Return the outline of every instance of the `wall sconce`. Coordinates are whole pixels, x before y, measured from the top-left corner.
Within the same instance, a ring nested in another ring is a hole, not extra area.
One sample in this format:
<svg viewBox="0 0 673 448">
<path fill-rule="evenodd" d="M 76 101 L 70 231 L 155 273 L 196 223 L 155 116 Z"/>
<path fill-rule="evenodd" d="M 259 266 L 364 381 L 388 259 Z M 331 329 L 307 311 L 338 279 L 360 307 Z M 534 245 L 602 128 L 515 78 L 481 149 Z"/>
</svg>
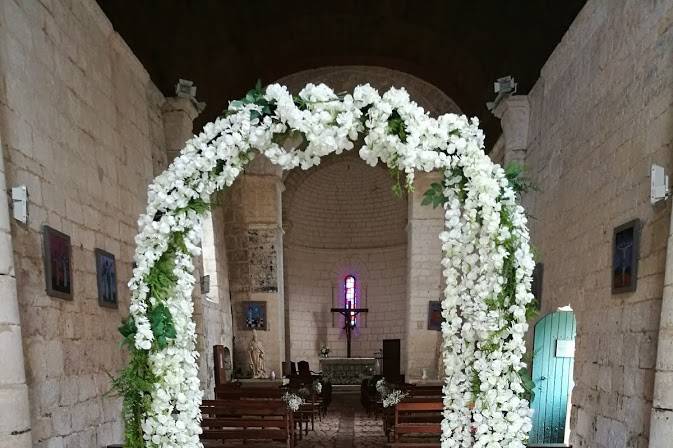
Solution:
<svg viewBox="0 0 673 448">
<path fill-rule="evenodd" d="M 28 195 L 27 188 L 24 184 L 20 186 L 14 187 L 11 190 L 11 194 L 13 214 L 14 219 L 24 224 L 27 224 L 28 218 Z"/>
<path fill-rule="evenodd" d="M 651 187 L 650 200 L 652 205 L 656 205 L 658 202 L 666 200 L 670 197 L 669 182 L 668 176 L 665 172 L 665 169 L 661 166 L 654 164 L 651 167 Z"/>
</svg>

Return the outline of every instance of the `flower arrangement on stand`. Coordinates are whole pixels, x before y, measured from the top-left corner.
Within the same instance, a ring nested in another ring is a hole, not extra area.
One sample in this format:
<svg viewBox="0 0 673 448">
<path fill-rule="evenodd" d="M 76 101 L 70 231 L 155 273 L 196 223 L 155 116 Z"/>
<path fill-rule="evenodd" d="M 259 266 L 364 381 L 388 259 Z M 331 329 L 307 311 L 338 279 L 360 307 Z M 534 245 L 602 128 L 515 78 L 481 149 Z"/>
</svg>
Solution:
<svg viewBox="0 0 673 448">
<path fill-rule="evenodd" d="M 330 348 L 325 344 L 321 344 L 320 349 L 320 355 L 322 358 L 326 358 L 328 357 L 330 352 Z"/>
<path fill-rule="evenodd" d="M 299 395 L 287 392 L 282 396 L 282 400 L 286 402 L 288 408 L 293 412 L 297 412 L 300 408 L 303 403 L 304 405 L 304 399 Z"/>
<path fill-rule="evenodd" d="M 352 93 L 337 94 L 327 86 L 309 84 L 296 95 L 276 83 L 263 89 L 260 84 L 239 101 L 233 101 L 225 113 L 188 141 L 181 153 L 149 187 L 147 208 L 139 219 L 133 276 L 128 285 L 131 293 L 129 316 L 120 329 L 130 354 L 128 366 L 113 383 L 123 397 L 126 448 L 165 447 L 199 448 L 201 392 L 198 379 L 196 337 L 191 296 L 194 283 L 192 256 L 200 254 L 201 222 L 214 192 L 229 187 L 257 153 L 284 169 L 310 169 L 325 156 L 351 150 L 361 134 L 365 138 L 358 155 L 370 165 L 385 164 L 393 175 L 395 195 L 412 190 L 415 171 L 440 171 L 444 178 L 425 193 L 423 204 L 444 208 L 445 229 L 439 236 L 442 246 L 442 265 L 446 288 L 442 302 L 442 327 L 445 388 L 442 447 L 524 448 L 531 425 L 522 357 L 525 351 L 524 337 L 532 298 L 530 287 L 534 265 L 523 208 L 517 204 L 518 181 L 483 153 L 484 138 L 476 120 L 449 113 L 433 118 L 408 97 L 406 90 L 393 88 L 382 94 L 369 85 L 357 86 Z"/>
<path fill-rule="evenodd" d="M 381 397 L 384 409 L 385 408 L 394 406 L 398 404 L 405 398 L 409 395 L 406 391 L 398 389 L 393 385 L 387 382 L 383 379 L 378 380 L 376 384 L 376 389 Z"/>
</svg>

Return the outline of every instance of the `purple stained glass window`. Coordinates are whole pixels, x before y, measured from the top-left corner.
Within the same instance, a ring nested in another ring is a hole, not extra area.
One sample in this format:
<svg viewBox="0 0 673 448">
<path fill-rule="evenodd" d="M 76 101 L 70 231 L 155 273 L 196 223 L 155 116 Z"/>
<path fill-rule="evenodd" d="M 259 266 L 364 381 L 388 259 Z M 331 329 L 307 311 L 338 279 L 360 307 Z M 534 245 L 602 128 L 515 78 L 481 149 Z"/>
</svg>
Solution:
<svg viewBox="0 0 673 448">
<path fill-rule="evenodd" d="M 355 309 L 353 308 L 357 308 L 356 280 L 356 279 L 353 275 L 346 276 L 344 281 L 345 301 L 345 307 Z M 349 315 L 349 322 L 351 327 L 355 327 L 357 323 L 357 318 L 356 313 L 352 312 Z"/>
</svg>

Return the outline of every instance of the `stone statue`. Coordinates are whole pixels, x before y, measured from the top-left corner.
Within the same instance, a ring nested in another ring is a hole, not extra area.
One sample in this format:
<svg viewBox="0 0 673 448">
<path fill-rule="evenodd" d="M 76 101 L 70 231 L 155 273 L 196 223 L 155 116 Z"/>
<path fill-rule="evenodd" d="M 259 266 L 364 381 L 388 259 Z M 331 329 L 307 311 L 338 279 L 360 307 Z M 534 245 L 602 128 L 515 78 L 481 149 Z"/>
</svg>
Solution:
<svg viewBox="0 0 673 448">
<path fill-rule="evenodd" d="M 264 355 L 264 349 L 262 344 L 257 338 L 257 333 L 254 328 L 252 331 L 252 339 L 250 342 L 248 350 L 250 368 L 252 372 L 252 377 L 256 379 L 265 378 L 267 376 L 265 368 Z"/>
</svg>

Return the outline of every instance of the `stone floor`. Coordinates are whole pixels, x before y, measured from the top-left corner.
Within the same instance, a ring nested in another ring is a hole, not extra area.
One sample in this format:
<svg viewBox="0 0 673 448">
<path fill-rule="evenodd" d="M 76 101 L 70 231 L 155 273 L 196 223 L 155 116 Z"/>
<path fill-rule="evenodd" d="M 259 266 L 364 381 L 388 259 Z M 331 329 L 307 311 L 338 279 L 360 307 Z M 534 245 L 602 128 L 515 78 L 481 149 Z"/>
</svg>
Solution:
<svg viewBox="0 0 673 448">
<path fill-rule="evenodd" d="M 311 432 L 301 441 L 297 444 L 297 448 L 383 448 L 387 444 L 383 431 L 380 417 L 368 417 L 359 401 L 359 394 L 334 394 L 333 399 L 326 417 L 316 425 L 315 431 Z"/>
</svg>

